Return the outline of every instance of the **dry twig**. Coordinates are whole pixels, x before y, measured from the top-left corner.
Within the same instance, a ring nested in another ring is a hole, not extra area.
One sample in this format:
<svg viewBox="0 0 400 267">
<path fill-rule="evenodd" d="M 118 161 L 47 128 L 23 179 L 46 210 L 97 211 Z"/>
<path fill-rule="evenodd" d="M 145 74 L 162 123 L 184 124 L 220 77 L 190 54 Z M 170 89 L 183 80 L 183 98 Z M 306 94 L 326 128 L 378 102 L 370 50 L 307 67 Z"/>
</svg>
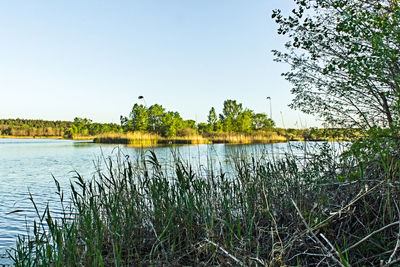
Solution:
<svg viewBox="0 0 400 267">
<path fill-rule="evenodd" d="M 231 258 L 233 260 L 238 264 L 242 266 L 244 266 L 243 262 L 238 259 L 223 248 L 214 242 L 208 239 L 206 239 L 204 240 L 213 245 L 220 250 L 227 256 Z"/>
<path fill-rule="evenodd" d="M 330 251 L 318 238 L 314 233 L 312 229 L 309 226 L 302 215 L 297 205 L 293 199 L 291 199 L 292 202 L 298 214 L 302 220 L 308 231 L 312 236 L 314 238 L 311 238 L 312 240 L 320 245 L 322 250 L 326 253 L 328 254 L 323 256 L 328 257 L 330 258 L 336 263 L 340 266 L 344 267 L 344 266 Z"/>
</svg>

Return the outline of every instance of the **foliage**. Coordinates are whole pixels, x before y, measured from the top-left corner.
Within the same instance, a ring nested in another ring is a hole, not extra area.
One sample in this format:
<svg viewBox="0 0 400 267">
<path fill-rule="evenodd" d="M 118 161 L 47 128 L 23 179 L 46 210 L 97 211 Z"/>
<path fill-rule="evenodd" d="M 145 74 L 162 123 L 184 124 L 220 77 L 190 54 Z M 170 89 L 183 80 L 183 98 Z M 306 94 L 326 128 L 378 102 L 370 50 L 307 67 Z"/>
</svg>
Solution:
<svg viewBox="0 0 400 267">
<path fill-rule="evenodd" d="M 161 121 L 162 122 L 161 129 L 163 135 L 167 137 L 172 137 L 176 136 L 178 129 L 182 129 L 183 127 L 183 120 L 180 116 L 178 112 L 175 112 L 169 111 L 165 113 L 164 113 L 162 118 Z"/>
<path fill-rule="evenodd" d="M 215 110 L 214 107 L 212 107 L 209 112 L 207 120 L 208 130 L 209 131 L 216 131 L 221 130 L 217 128 L 218 118 Z"/>
<path fill-rule="evenodd" d="M 46 137 L 50 136 L 61 137 L 68 137 L 70 138 L 76 135 L 86 136 L 90 135 L 94 135 L 111 132 L 121 132 L 121 128 L 119 125 L 111 123 L 93 123 L 90 119 L 82 118 L 75 118 L 73 122 L 69 121 L 54 121 L 36 120 L 14 119 L 0 119 L 0 135 L 10 136 L 35 137 Z"/>
<path fill-rule="evenodd" d="M 222 114 L 219 115 L 223 128 L 224 132 L 239 132 L 240 126 L 239 126 L 241 122 L 240 120 L 240 116 L 243 112 L 243 108 L 241 103 L 237 103 L 236 100 L 225 100 L 223 106 L 223 110 Z"/>
<path fill-rule="evenodd" d="M 254 114 L 252 110 L 245 108 L 235 100 L 225 100 L 223 106 L 223 112 L 218 117 L 214 107 L 210 109 L 207 119 L 207 123 L 197 123 L 193 120 L 183 120 L 178 112 L 167 111 L 160 105 L 156 104 L 147 109 L 142 105 L 135 104 L 129 118 L 121 116 L 121 124 L 125 132 L 132 131 L 146 131 L 155 133 L 167 137 L 174 137 L 178 135 L 190 135 L 199 133 L 204 134 L 208 134 L 220 132 L 233 133 L 248 134 L 254 131 L 265 130 L 271 130 L 275 123 L 263 113 Z"/>
<path fill-rule="evenodd" d="M 147 110 L 144 106 L 135 104 L 129 118 L 121 116 L 121 125 L 125 132 L 133 132 L 138 131 L 147 132 L 169 138 L 189 136 L 195 136 L 199 133 L 212 142 L 219 143 L 248 143 L 250 139 L 256 142 L 275 142 L 285 140 L 353 140 L 361 137 L 361 129 L 341 128 L 328 128 L 320 129 L 316 128 L 302 129 L 287 129 L 275 128 L 275 122 L 264 113 L 256 113 L 236 101 L 227 99 L 223 104 L 222 114 L 217 114 L 214 107 L 211 108 L 208 114 L 206 123 L 197 123 L 193 120 L 183 120 L 178 112 L 166 111 L 161 105 L 157 104 L 150 106 Z M 138 117 L 142 117 L 139 121 L 148 121 L 146 130 L 143 126 L 146 124 L 136 123 Z M 147 120 L 145 117 L 147 113 Z"/>
<path fill-rule="evenodd" d="M 297 108 L 309 114 L 318 114 L 329 123 L 343 127 L 356 127 L 362 129 L 368 129 L 374 127 L 392 127 L 394 122 L 399 119 L 400 73 L 400 33 L 399 29 L 400 15 L 400 9 L 397 1 L 379 0 L 295 0 L 296 7 L 289 16 L 283 17 L 281 10 L 275 10 L 272 16 L 279 26 L 278 33 L 286 36 L 291 40 L 286 44 L 287 52 L 274 51 L 277 61 L 289 64 L 293 68 L 283 76 L 293 84 L 292 92 L 295 96 L 290 107 Z"/>
<path fill-rule="evenodd" d="M 268 119 L 266 115 L 262 113 L 256 114 L 250 109 L 244 109 L 241 103 L 237 103 L 236 100 L 224 100 L 223 112 L 218 117 L 214 107 L 210 109 L 206 123 L 200 123 L 196 125 L 195 120 L 184 120 L 178 112 L 167 111 L 159 104 L 152 105 L 148 109 L 142 105 L 135 104 L 128 118 L 121 115 L 121 124 L 125 132 L 132 131 L 136 131 L 151 132 L 166 137 L 170 137 L 201 134 L 207 134 L 219 132 L 234 133 L 244 133 L 248 134 L 254 131 L 271 129 L 275 123 L 270 119 Z"/>
<path fill-rule="evenodd" d="M 252 128 L 255 130 L 267 129 L 271 129 L 275 126 L 275 122 L 265 114 L 263 113 L 256 113 L 252 118 Z"/>
<path fill-rule="evenodd" d="M 162 119 L 164 112 L 165 114 L 165 110 L 161 105 L 155 104 L 151 106 L 150 106 L 148 110 L 148 116 L 150 130 L 151 130 L 154 132 L 161 132 Z"/>
<path fill-rule="evenodd" d="M 143 105 L 141 105 L 135 104 L 132 109 L 131 113 L 129 114 L 130 130 L 136 130 L 143 131 L 147 130 L 148 124 L 148 113 L 147 108 Z"/>
<path fill-rule="evenodd" d="M 66 135 L 71 138 L 72 138 L 77 135 L 80 136 L 92 136 L 107 133 L 113 132 L 114 133 L 119 133 L 123 130 L 122 129 L 119 125 L 112 123 L 93 123 L 92 120 L 86 118 L 82 118 L 76 117 L 70 129 L 66 131 Z"/>
<path fill-rule="evenodd" d="M 195 122 L 192 120 L 183 120 L 178 112 L 166 111 L 162 106 L 157 104 L 153 105 L 148 108 L 142 105 L 135 104 L 128 118 L 121 115 L 121 125 L 125 132 L 134 131 L 150 132 L 161 135 L 165 137 L 174 137 L 185 128 L 193 129 L 197 133 Z"/>
</svg>

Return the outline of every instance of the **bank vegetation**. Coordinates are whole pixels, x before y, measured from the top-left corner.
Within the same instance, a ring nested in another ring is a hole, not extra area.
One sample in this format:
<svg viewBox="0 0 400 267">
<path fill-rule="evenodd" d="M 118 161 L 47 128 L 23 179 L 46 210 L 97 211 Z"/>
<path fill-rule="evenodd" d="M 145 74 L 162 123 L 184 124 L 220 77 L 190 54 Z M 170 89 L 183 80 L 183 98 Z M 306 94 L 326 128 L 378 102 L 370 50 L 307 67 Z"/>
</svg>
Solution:
<svg viewBox="0 0 400 267">
<path fill-rule="evenodd" d="M 71 183 L 71 194 L 68 199 L 55 179 L 55 184 L 64 212 L 60 215 L 53 214 L 49 209 L 37 210 L 37 219 L 31 226 L 33 231 L 26 236 L 20 236 L 10 255 L 16 266 L 281 266 L 398 266 L 400 262 L 400 33 L 400 6 L 397 0 L 294 0 L 295 9 L 286 17 L 277 9 L 272 15 L 278 25 L 278 33 L 287 35 L 286 51 L 275 51 L 276 60 L 291 65 L 291 70 L 284 75 L 291 83 L 294 96 L 292 107 L 317 115 L 341 129 L 347 129 L 357 137 L 341 151 L 328 143 L 321 143 L 313 151 L 311 144 L 303 143 L 303 153 L 287 153 L 278 157 L 265 151 L 258 154 L 239 153 L 232 155 L 231 168 L 224 170 L 223 165 L 210 161 L 205 165 L 195 166 L 173 153 L 174 166 L 165 166 L 151 149 L 133 159 L 123 154 L 107 157 L 92 178 L 82 177 L 77 173 Z M 148 131 L 165 138 L 175 137 L 194 122 L 182 121 L 173 111 L 164 116 L 141 105 L 135 105 L 129 117 L 121 119 L 124 131 Z M 249 134 L 248 130 L 256 125 L 250 111 L 234 101 L 227 100 L 219 117 L 211 109 L 208 122 L 197 129 L 202 136 L 219 132 Z M 291 131 L 283 130 L 280 135 L 295 138 Z M 302 136 L 310 138 L 310 133 L 306 129 Z"/>
</svg>

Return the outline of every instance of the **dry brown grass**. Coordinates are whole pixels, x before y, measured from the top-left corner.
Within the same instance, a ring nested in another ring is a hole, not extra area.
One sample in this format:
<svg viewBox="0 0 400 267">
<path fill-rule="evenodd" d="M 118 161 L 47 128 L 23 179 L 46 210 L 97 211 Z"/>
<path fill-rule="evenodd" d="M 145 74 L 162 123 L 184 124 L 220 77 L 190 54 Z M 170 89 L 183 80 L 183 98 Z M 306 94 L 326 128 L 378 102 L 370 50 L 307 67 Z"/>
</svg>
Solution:
<svg viewBox="0 0 400 267">
<path fill-rule="evenodd" d="M 77 134 L 73 135 L 71 138 L 67 138 L 65 139 L 80 140 L 92 140 L 96 137 L 95 136 L 87 135 L 75 135 Z"/>
<path fill-rule="evenodd" d="M 183 144 L 207 144 L 211 143 L 242 144 L 269 143 L 276 143 L 285 142 L 288 140 L 283 136 L 281 136 L 274 132 L 259 132 L 255 134 L 238 134 L 216 133 L 206 136 L 196 134 L 192 134 L 187 136 L 181 136 L 170 138 L 162 137 L 156 134 L 139 132 L 129 132 L 125 134 L 111 133 L 100 135 L 94 138 L 94 142 L 100 143 L 121 144 L 125 144 L 133 146 L 151 146 L 160 145 Z"/>
<path fill-rule="evenodd" d="M 267 143 L 278 143 L 287 142 L 287 139 L 283 136 L 278 135 L 276 132 L 256 132 L 258 133 L 248 134 L 226 133 L 215 133 L 207 137 L 214 143 L 218 143 L 237 144 L 244 144 Z"/>
<path fill-rule="evenodd" d="M 156 134 L 139 132 L 129 132 L 125 134 L 110 133 L 101 135 L 94 138 L 94 142 L 101 143 L 122 144 L 126 144 L 132 146 L 153 146 L 158 145 L 181 144 L 200 144 L 209 143 L 209 141 L 203 137 L 199 135 L 193 135 L 181 137 L 167 138 L 162 137 Z"/>
</svg>

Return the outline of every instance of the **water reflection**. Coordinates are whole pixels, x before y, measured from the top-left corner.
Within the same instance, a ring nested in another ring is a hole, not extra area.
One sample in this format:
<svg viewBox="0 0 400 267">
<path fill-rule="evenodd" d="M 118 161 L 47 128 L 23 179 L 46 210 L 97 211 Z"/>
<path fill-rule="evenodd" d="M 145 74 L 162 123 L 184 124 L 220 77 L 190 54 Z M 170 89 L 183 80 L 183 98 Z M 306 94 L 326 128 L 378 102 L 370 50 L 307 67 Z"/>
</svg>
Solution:
<svg viewBox="0 0 400 267">
<path fill-rule="evenodd" d="M 91 178 L 96 172 L 94 165 L 103 156 L 115 155 L 118 151 L 128 156 L 133 160 L 139 159 L 152 151 L 156 154 L 161 165 L 172 170 L 174 165 L 174 155 L 193 165 L 196 170 L 215 168 L 229 171 L 232 165 L 232 155 L 243 157 L 269 157 L 273 159 L 292 150 L 293 153 L 302 153 L 304 143 L 280 144 L 233 145 L 218 144 L 214 145 L 193 145 L 166 147 L 138 148 L 123 146 L 97 144 L 86 141 L 58 140 L 50 139 L 0 139 L 0 255 L 5 253 L 5 249 L 13 246 L 17 235 L 26 233 L 26 220 L 29 224 L 36 216 L 31 202 L 29 198 L 29 191 L 42 211 L 48 203 L 53 211 L 60 212 L 60 208 L 57 204 L 58 197 L 55 193 L 56 189 L 52 175 L 59 181 L 62 188 L 68 192 L 70 180 L 74 175 L 74 171 L 78 172 L 86 179 Z M 0 265 L 7 261 L 0 257 Z M 17 209 L 22 211 L 15 213 L 9 213 Z"/>
</svg>

